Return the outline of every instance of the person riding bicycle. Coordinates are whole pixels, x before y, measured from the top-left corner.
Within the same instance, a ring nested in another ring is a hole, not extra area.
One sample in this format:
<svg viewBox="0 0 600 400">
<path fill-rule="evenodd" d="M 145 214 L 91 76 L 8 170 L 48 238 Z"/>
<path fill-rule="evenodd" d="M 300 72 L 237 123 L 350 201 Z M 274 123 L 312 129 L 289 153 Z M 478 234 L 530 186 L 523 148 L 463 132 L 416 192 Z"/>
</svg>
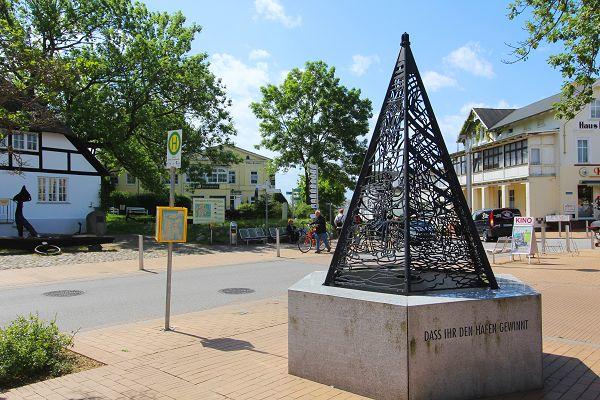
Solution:
<svg viewBox="0 0 600 400">
<path fill-rule="evenodd" d="M 331 249 L 328 239 L 326 224 L 325 218 L 321 214 L 320 210 L 315 210 L 315 219 L 311 222 L 311 226 L 315 226 L 316 246 L 316 253 L 320 253 L 320 243 L 322 239 L 329 253 Z"/>
</svg>

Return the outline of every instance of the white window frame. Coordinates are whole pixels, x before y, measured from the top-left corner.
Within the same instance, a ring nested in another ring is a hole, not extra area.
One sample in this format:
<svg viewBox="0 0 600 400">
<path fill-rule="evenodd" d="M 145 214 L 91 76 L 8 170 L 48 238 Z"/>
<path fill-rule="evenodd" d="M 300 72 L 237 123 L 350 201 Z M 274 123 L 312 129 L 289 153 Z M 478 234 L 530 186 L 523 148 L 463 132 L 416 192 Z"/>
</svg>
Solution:
<svg viewBox="0 0 600 400">
<path fill-rule="evenodd" d="M 589 138 L 577 138 L 577 143 L 576 147 L 577 151 L 577 163 L 580 164 L 585 164 L 589 163 Z M 580 141 L 581 143 L 585 142 L 585 146 L 580 146 Z M 585 151 L 585 153 L 580 153 L 580 150 Z M 583 154 L 585 154 L 585 161 L 584 159 Z"/>
<path fill-rule="evenodd" d="M 38 134 L 34 133 L 28 133 L 26 134 L 25 135 L 25 146 L 27 151 L 38 151 L 38 142 L 39 144 Z M 31 144 L 31 149 L 30 147 Z"/>
<path fill-rule="evenodd" d="M 135 185 L 137 182 L 137 178 L 128 172 L 126 172 L 125 177 L 125 181 L 126 185 Z M 129 179 L 132 178 L 133 178 L 133 180 Z"/>
<path fill-rule="evenodd" d="M 16 150 L 31 151 L 39 151 L 39 142 L 37 133 L 12 133 L 12 148 Z M 19 138 L 18 142 L 18 146 L 16 139 Z"/>
<path fill-rule="evenodd" d="M 228 173 L 228 183 L 231 184 L 235 184 L 236 182 L 236 171 L 234 170 L 229 170 Z"/>
<path fill-rule="evenodd" d="M 253 184 L 258 184 L 259 180 L 259 176 L 258 171 L 251 171 L 250 174 L 250 183 Z M 253 176 L 256 176 L 256 179 L 253 179 Z"/>
<path fill-rule="evenodd" d="M 6 148 L 8 145 L 8 134 L 4 134 L 4 137 L 0 138 L 0 148 Z"/>
<path fill-rule="evenodd" d="M 228 181 L 228 169 L 223 167 L 214 167 L 211 173 L 204 175 L 206 183 L 213 184 L 226 184 Z"/>
<path fill-rule="evenodd" d="M 12 140 L 11 147 L 16 150 L 24 150 L 26 145 L 26 143 L 25 134 L 19 133 L 13 133 L 12 136 Z"/>
<path fill-rule="evenodd" d="M 530 165 L 541 165 L 541 148 L 537 147 L 534 147 L 530 148 Z M 535 162 L 534 152 L 537 152 L 537 162 Z"/>
<path fill-rule="evenodd" d="M 38 203 L 68 203 L 69 198 L 68 191 L 69 186 L 67 177 L 38 176 Z"/>
<path fill-rule="evenodd" d="M 590 118 L 593 119 L 600 119 L 600 99 L 593 99 L 590 105 Z"/>
</svg>

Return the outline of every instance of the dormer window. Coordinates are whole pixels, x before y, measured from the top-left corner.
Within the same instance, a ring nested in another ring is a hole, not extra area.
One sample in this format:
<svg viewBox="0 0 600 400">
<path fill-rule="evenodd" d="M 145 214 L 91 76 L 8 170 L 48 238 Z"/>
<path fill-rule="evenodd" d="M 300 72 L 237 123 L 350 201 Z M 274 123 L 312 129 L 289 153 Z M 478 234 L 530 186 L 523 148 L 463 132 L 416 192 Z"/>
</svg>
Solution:
<svg viewBox="0 0 600 400">
<path fill-rule="evenodd" d="M 590 109 L 591 113 L 590 117 L 594 119 L 600 119 L 600 99 L 596 99 L 592 100 Z"/>
<path fill-rule="evenodd" d="M 18 150 L 38 151 L 38 135 L 35 133 L 12 133 L 12 145 L 13 149 Z"/>
</svg>

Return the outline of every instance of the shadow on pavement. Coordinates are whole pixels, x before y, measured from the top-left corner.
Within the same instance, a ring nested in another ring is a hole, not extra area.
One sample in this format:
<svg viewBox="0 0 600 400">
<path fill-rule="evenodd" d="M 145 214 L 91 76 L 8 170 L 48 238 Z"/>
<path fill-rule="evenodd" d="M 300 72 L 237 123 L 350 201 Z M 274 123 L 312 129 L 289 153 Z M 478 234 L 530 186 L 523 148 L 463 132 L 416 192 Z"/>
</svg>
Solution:
<svg viewBox="0 0 600 400">
<path fill-rule="evenodd" d="M 529 400 L 580 399 L 596 398 L 594 396 L 598 395 L 598 385 L 600 385 L 600 377 L 591 369 L 578 358 L 548 353 L 543 353 L 543 367 L 544 385 L 542 389 L 486 398 L 486 400 Z M 526 371 L 514 371 L 517 373 L 526 373 Z"/>
<path fill-rule="evenodd" d="M 179 331 L 173 330 L 172 332 L 199 339 L 203 347 L 209 348 L 221 351 L 237 351 L 246 350 L 256 352 L 262 354 L 272 355 L 277 356 L 277 355 L 259 350 L 256 349 L 253 344 L 247 341 L 243 340 L 225 337 L 221 338 L 215 338 L 211 339 L 200 336 Z"/>
</svg>

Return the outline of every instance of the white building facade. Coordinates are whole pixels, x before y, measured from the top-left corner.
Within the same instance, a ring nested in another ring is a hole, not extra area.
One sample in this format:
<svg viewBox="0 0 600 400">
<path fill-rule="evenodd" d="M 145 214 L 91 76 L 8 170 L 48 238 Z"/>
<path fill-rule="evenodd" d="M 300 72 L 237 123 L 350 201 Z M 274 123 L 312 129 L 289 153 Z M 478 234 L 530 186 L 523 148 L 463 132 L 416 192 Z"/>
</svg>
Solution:
<svg viewBox="0 0 600 400">
<path fill-rule="evenodd" d="M 541 217 L 552 214 L 569 214 L 575 220 L 600 219 L 600 83 L 594 84 L 594 100 L 580 111 L 572 120 L 566 121 L 555 118 L 552 105 L 560 99 L 560 95 L 555 95 L 518 109 L 506 110 L 474 108 L 465 123 L 458 140 L 467 149 L 451 155 L 461 184 L 466 195 L 469 161 L 471 165 L 471 198 L 472 210 L 500 207 L 518 208 L 524 216 Z"/>
<path fill-rule="evenodd" d="M 81 232 L 85 232 L 86 226 L 85 219 L 88 213 L 100 206 L 101 177 L 107 172 L 90 151 L 67 133 L 49 132 L 15 132 L 0 139 L 0 236 L 17 236 L 17 230 L 14 221 L 15 204 L 11 199 L 25 186 L 31 195 L 32 201 L 24 203 L 23 214 L 40 234 L 73 234 L 79 232 L 81 223 Z"/>
</svg>

